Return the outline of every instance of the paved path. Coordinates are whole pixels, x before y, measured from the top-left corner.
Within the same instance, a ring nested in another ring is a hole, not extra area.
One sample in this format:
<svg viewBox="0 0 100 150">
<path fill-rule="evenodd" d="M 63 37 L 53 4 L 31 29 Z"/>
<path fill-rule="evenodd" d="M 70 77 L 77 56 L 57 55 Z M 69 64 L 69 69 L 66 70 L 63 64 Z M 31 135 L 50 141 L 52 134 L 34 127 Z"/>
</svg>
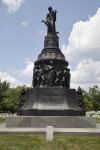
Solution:
<svg viewBox="0 0 100 150">
<path fill-rule="evenodd" d="M 54 134 L 65 135 L 73 135 L 77 136 L 75 135 L 86 136 L 100 136 L 100 124 L 96 124 L 96 128 L 54 128 Z M 46 128 L 6 128 L 6 124 L 4 123 L 2 124 L 0 124 L 0 134 L 8 134 L 23 135 L 27 135 L 42 134 L 46 134 Z"/>
</svg>

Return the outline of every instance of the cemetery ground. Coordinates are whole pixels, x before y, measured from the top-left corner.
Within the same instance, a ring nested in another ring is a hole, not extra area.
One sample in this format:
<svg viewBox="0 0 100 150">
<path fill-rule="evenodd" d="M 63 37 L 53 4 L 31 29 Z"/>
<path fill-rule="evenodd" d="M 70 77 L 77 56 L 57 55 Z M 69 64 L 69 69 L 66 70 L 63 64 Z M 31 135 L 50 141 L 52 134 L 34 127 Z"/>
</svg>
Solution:
<svg viewBox="0 0 100 150">
<path fill-rule="evenodd" d="M 96 118 L 96 123 L 99 123 L 100 125 L 100 118 Z"/>
<path fill-rule="evenodd" d="M 53 141 L 46 141 L 46 139 L 45 135 L 37 135 L 27 136 L 11 135 L 0 135 L 0 150 L 91 150 L 100 150 L 100 137 L 81 136 L 75 136 L 55 135 Z"/>
<path fill-rule="evenodd" d="M 46 141 L 46 136 L 44 135 L 32 135 L 28 136 L 18 135 L 9 135 L 1 134 L 0 137 L 0 150 L 33 150 L 90 150 L 88 149 L 95 150 L 100 150 L 100 137 L 92 136 L 76 136 L 58 135 L 54 135 L 54 140 L 52 141 Z M 7 120 L 4 118 L 0 118 L 0 123 L 3 123 Z M 98 123 L 100 123 L 100 118 L 97 118 L 96 121 Z"/>
<path fill-rule="evenodd" d="M 6 118 L 0 117 L 0 124 L 3 123 L 7 122 L 6 121 Z"/>
</svg>

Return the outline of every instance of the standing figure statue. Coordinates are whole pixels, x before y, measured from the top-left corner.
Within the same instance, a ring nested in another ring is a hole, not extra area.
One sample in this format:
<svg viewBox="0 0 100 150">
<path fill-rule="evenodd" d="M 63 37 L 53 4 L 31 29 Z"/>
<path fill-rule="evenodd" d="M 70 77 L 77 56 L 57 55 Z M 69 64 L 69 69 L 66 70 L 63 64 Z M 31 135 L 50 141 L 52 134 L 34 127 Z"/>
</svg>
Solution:
<svg viewBox="0 0 100 150">
<path fill-rule="evenodd" d="M 52 33 L 50 34 L 55 34 L 59 32 L 56 32 L 55 26 L 56 16 L 57 11 L 55 10 L 56 11 L 52 10 L 52 7 L 50 7 L 48 8 L 49 12 L 46 16 L 46 21 L 42 20 L 42 22 L 44 22 L 48 28 L 47 29 L 47 34 Z"/>
</svg>

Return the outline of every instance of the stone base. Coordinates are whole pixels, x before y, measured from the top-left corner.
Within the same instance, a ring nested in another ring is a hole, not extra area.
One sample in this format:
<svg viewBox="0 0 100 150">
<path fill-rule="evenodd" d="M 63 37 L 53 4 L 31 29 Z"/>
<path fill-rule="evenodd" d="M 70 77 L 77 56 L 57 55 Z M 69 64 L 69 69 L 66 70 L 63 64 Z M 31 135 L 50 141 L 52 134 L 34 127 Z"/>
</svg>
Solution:
<svg viewBox="0 0 100 150">
<path fill-rule="evenodd" d="M 50 87 L 38 88 L 39 87 L 31 89 L 27 92 L 26 100 L 23 107 L 22 107 L 18 110 L 17 115 L 22 116 L 85 116 L 85 112 L 84 108 L 80 108 L 78 103 L 76 91 L 73 89 L 64 88 L 56 87 Z"/>
<path fill-rule="evenodd" d="M 95 128 L 96 126 L 96 118 L 83 116 L 17 116 L 15 117 L 7 117 L 6 122 L 6 127 L 9 128 L 13 127 L 22 128 L 46 128 L 48 126 L 53 126 L 55 128 Z"/>
</svg>

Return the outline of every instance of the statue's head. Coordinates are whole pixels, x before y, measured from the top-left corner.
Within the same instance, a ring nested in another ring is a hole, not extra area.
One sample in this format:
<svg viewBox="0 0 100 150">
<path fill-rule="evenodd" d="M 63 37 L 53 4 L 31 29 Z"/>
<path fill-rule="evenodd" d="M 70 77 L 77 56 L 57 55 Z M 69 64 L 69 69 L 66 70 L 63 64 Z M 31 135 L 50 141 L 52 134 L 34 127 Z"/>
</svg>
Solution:
<svg viewBox="0 0 100 150">
<path fill-rule="evenodd" d="M 48 10 L 51 11 L 52 9 L 52 7 L 49 7 Z"/>
</svg>

